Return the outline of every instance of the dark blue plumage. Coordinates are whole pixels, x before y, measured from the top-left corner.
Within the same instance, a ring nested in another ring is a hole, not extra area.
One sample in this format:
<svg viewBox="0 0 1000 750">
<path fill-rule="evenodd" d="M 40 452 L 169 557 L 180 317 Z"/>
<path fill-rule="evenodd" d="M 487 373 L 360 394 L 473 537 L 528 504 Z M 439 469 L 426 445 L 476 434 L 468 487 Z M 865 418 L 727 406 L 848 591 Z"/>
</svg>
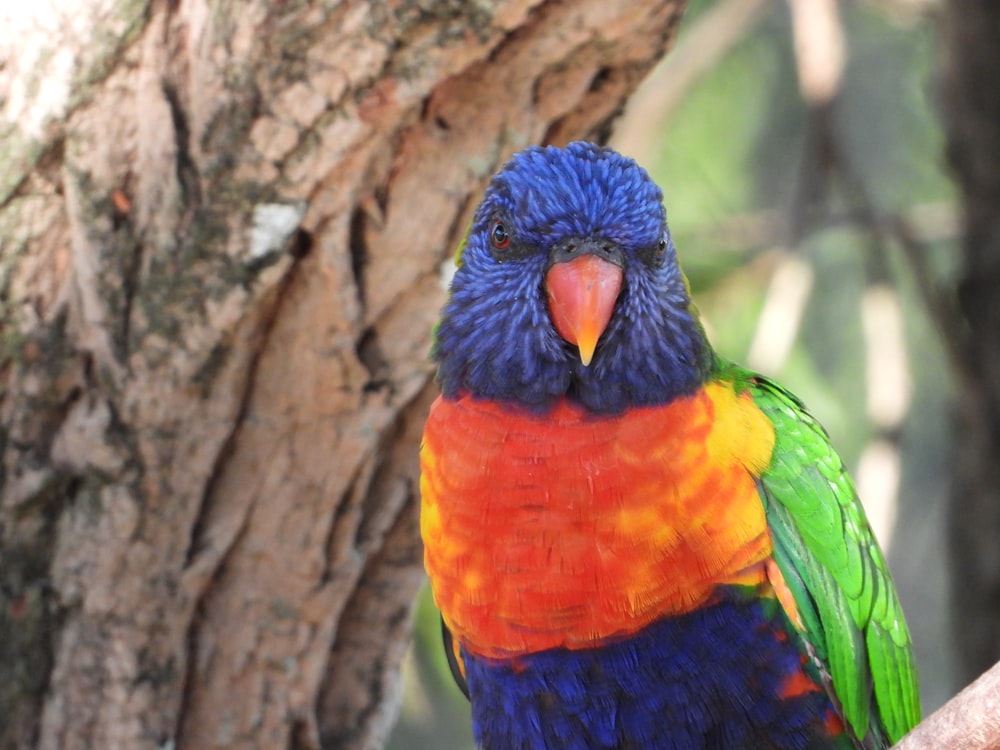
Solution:
<svg viewBox="0 0 1000 750">
<path fill-rule="evenodd" d="M 712 358 L 691 305 L 667 227 L 661 191 L 635 162 L 613 151 L 584 143 L 573 143 L 564 150 L 537 147 L 523 152 L 494 178 L 474 219 L 437 336 L 437 351 L 448 351 L 447 359 L 438 357 L 440 389 L 448 397 L 465 390 L 483 398 L 518 402 L 534 409 L 542 409 L 565 394 L 596 412 L 617 413 L 629 407 L 662 404 L 695 390 L 707 377 Z M 595 236 L 614 242 L 624 252 L 624 282 L 618 305 L 589 366 L 583 365 L 577 352 L 552 328 L 542 284 L 550 248 L 567 239 Z M 510 247 L 502 253 L 490 246 L 490 230 L 500 220 L 511 237 Z M 625 355 L 642 351 L 643 357 Z"/>
<path fill-rule="evenodd" d="M 780 699 L 788 676 L 798 671 L 803 655 L 800 641 L 784 635 L 791 627 L 773 599 L 754 599 L 733 588 L 729 596 L 713 606 L 655 623 L 631 638 L 590 650 L 570 651 L 559 649 L 519 658 L 513 665 L 465 655 L 476 740 L 482 748 L 512 750 L 547 748 L 566 750 L 701 750 L 830 748 L 831 744 L 824 722 L 834 711 L 829 697 L 822 689 Z M 846 736 L 838 742 L 851 747 Z"/>
</svg>

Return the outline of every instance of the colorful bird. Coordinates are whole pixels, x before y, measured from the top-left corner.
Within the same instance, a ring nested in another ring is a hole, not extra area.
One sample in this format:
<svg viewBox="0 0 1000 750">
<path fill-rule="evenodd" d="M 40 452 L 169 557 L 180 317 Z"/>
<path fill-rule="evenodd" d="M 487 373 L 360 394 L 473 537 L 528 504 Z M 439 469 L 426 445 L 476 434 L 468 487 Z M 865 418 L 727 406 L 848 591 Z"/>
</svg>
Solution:
<svg viewBox="0 0 1000 750">
<path fill-rule="evenodd" d="M 565 148 L 531 148 L 518 154 L 494 177 L 473 219 L 435 338 L 440 395 L 429 412 L 421 454 L 422 531 L 426 564 L 455 675 L 470 697 L 475 740 L 482 750 L 886 748 L 919 720 L 917 684 L 909 634 L 890 576 L 849 477 L 823 429 L 792 394 L 768 379 L 727 362 L 712 351 L 697 317 L 666 223 L 661 191 L 635 162 L 607 148 L 577 142 Z"/>
</svg>

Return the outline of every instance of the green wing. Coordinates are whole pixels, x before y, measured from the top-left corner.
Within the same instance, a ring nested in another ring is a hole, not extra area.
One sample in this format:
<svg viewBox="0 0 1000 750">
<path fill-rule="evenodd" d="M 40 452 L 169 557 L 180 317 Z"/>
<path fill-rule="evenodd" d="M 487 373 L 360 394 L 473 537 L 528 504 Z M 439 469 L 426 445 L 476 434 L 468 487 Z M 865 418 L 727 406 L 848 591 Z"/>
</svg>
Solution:
<svg viewBox="0 0 1000 750">
<path fill-rule="evenodd" d="M 793 394 L 763 377 L 739 370 L 726 373 L 749 391 L 754 402 L 774 424 L 776 437 L 772 462 L 758 482 L 775 548 L 774 557 L 793 595 L 809 641 L 817 656 L 827 665 L 835 694 L 856 737 L 885 734 L 893 743 L 920 720 L 918 688 L 910 637 L 891 577 L 850 478 L 824 430 Z"/>
</svg>

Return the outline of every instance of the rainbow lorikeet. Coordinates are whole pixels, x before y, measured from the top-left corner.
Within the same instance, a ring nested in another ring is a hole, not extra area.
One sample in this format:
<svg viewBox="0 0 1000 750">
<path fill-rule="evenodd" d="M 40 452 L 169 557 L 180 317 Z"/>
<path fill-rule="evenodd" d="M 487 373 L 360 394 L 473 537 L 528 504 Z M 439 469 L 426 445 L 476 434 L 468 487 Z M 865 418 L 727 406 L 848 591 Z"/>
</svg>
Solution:
<svg viewBox="0 0 1000 750">
<path fill-rule="evenodd" d="M 723 360 L 713 352 L 698 319 L 667 226 L 661 191 L 634 161 L 594 144 L 574 143 L 565 148 L 531 148 L 516 155 L 493 179 L 471 225 L 436 335 L 434 352 L 442 394 L 430 409 L 421 454 L 422 531 L 426 564 L 456 676 L 470 695 L 475 742 L 485 750 L 693 749 L 698 748 L 885 748 L 920 719 L 910 638 L 888 570 L 845 469 L 823 430 L 793 395 L 768 379 Z"/>
</svg>

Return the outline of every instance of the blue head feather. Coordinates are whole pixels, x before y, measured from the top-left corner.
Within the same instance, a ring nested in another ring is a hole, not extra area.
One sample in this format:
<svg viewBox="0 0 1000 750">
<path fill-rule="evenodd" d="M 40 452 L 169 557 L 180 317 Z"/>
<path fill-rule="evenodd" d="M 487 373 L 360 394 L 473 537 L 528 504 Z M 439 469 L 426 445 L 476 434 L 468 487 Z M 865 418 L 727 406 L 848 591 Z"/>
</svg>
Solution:
<svg viewBox="0 0 1000 750">
<path fill-rule="evenodd" d="M 439 364 L 438 378 L 444 395 L 452 397 L 465 392 L 481 398 L 513 402 L 540 410 L 564 395 L 597 412 L 612 413 L 634 406 L 663 404 L 694 391 L 707 377 L 712 355 L 694 311 L 667 227 L 661 191 L 637 163 L 611 150 L 586 143 L 574 143 L 565 148 L 531 148 L 518 154 L 494 177 L 475 215 L 437 334 L 435 356 Z M 588 367 L 581 363 L 577 349 L 558 335 L 549 316 L 544 283 L 550 251 L 560 240 L 598 238 L 616 243 L 624 253 L 623 284 L 616 308 Z M 512 240 L 503 254 L 492 248 L 489 235 L 499 220 Z"/>
</svg>

